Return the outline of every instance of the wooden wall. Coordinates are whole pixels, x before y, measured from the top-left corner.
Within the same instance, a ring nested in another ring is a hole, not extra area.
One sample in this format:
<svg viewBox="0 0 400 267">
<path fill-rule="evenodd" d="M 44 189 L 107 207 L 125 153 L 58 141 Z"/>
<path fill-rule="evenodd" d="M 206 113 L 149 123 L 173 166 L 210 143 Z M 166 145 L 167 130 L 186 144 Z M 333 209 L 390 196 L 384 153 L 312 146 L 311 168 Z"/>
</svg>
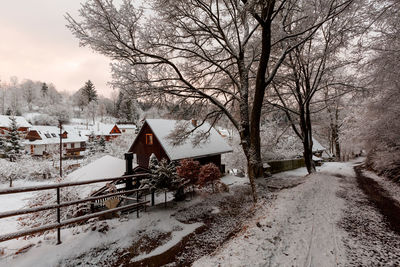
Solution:
<svg viewBox="0 0 400 267">
<path fill-rule="evenodd" d="M 130 149 L 129 152 L 136 154 L 137 164 L 141 167 L 148 168 L 149 158 L 153 152 L 159 161 L 164 158 L 168 160 L 169 159 L 157 138 L 152 131 L 150 127 L 146 123 L 143 127 L 134 143 Z M 153 144 L 151 145 L 146 144 L 146 134 L 153 134 Z"/>
</svg>

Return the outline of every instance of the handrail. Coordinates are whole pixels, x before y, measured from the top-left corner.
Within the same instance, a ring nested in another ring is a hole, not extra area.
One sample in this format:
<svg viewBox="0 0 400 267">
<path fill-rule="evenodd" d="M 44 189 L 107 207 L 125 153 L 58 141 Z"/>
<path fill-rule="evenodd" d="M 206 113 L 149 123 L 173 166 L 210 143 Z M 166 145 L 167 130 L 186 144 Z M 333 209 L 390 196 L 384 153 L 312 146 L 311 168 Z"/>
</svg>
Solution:
<svg viewBox="0 0 400 267">
<path fill-rule="evenodd" d="M 0 195 L 18 193 L 47 190 L 73 186 L 89 184 L 96 183 L 111 181 L 121 180 L 124 179 L 135 178 L 143 176 L 147 176 L 149 174 L 143 173 L 138 173 L 138 174 L 119 176 L 121 177 L 105 178 L 94 180 L 89 180 L 77 182 L 69 182 L 47 185 L 30 186 L 24 187 L 14 188 L 0 189 Z"/>
<path fill-rule="evenodd" d="M 149 188 L 145 187 L 143 188 L 124 191 L 93 197 L 86 198 L 79 200 L 61 203 L 62 204 L 55 204 L 38 207 L 34 208 L 30 208 L 17 210 L 13 210 L 4 212 L 0 212 L 0 219 L 13 216 L 22 215 L 30 213 L 53 209 L 78 204 L 92 201 L 100 199 L 107 198 L 114 196 L 122 195 L 148 190 L 148 189 Z"/>
<path fill-rule="evenodd" d="M 2 235 L 0 235 L 0 242 L 1 242 L 29 235 L 54 229 L 58 229 L 64 226 L 84 221 L 110 213 L 120 211 L 125 209 L 137 207 L 145 205 L 151 201 L 144 201 L 119 207 L 104 211 L 94 213 L 66 220 L 61 222 L 48 225 L 42 226 L 27 230 L 23 230 L 16 232 L 11 233 Z"/>
</svg>

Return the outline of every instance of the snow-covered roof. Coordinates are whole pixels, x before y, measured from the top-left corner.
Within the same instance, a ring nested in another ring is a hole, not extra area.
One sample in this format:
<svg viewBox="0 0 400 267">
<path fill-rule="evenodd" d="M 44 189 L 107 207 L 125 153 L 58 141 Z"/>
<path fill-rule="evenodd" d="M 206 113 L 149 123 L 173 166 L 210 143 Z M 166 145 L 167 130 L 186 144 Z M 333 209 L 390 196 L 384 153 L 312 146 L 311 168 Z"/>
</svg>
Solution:
<svg viewBox="0 0 400 267">
<path fill-rule="evenodd" d="M 81 135 L 90 136 L 92 133 L 97 136 L 98 134 L 99 136 L 106 135 L 121 135 L 118 133 L 114 133 L 110 134 L 112 130 L 116 124 L 106 124 L 99 122 L 94 125 L 64 125 L 65 129 L 71 129 L 77 132 L 81 133 Z"/>
<path fill-rule="evenodd" d="M 28 128 L 32 126 L 24 117 L 20 116 L 14 116 L 15 120 L 16 118 L 17 127 L 26 127 Z M 10 126 L 11 122 L 10 117 L 12 116 L 4 115 L 0 115 L 0 127 L 4 127 L 8 128 Z"/>
<path fill-rule="evenodd" d="M 120 159 L 112 156 L 106 155 L 92 162 L 87 165 L 80 168 L 69 174 L 65 179 L 66 182 L 94 180 L 98 179 L 118 177 L 123 175 L 125 171 L 125 160 Z M 104 183 L 96 183 L 85 186 L 81 186 L 77 187 L 79 191 L 82 196 L 86 196 L 94 190 L 96 190 L 104 186 Z"/>
<path fill-rule="evenodd" d="M 324 151 L 327 149 L 324 147 L 313 137 L 312 139 L 313 143 L 312 152 L 315 152 Z"/>
<path fill-rule="evenodd" d="M 324 152 L 323 150 L 322 157 L 323 158 L 328 158 L 328 159 L 333 157 L 329 152 L 325 150 Z"/>
<path fill-rule="evenodd" d="M 136 129 L 137 127 L 136 125 L 132 124 L 117 124 L 118 128 L 123 129 Z"/>
<path fill-rule="evenodd" d="M 112 130 L 116 124 L 106 124 L 98 122 L 94 125 L 89 127 L 89 131 L 90 129 L 96 135 L 120 135 L 118 134 L 110 134 Z"/>
<path fill-rule="evenodd" d="M 24 144 L 32 145 L 49 144 L 58 144 L 60 139 L 59 140 L 59 135 L 60 129 L 56 126 L 41 126 L 35 125 L 37 126 L 32 126 L 31 131 L 36 131 L 39 135 L 41 139 L 35 140 L 34 141 L 26 140 L 25 139 Z M 64 127 L 63 132 L 67 130 L 67 138 L 63 138 L 62 141 L 64 143 L 72 143 L 83 142 L 87 141 L 87 137 L 84 135 L 79 135 L 79 133 L 71 130 L 72 129 L 65 129 Z"/>
<path fill-rule="evenodd" d="M 146 119 L 146 122 L 152 130 L 158 140 L 168 156 L 172 160 L 177 160 L 187 158 L 197 158 L 208 155 L 213 155 L 232 152 L 232 148 L 227 143 L 216 130 L 207 123 L 205 123 L 194 131 L 185 142 L 179 145 L 173 145 L 169 136 L 175 129 L 178 123 L 187 123 L 189 128 L 186 130 L 191 130 L 195 128 L 190 122 L 173 120 L 157 119 Z M 198 145 L 194 145 L 193 142 L 197 134 L 210 131 L 207 140 L 201 141 Z"/>
<path fill-rule="evenodd" d="M 313 161 L 322 161 L 323 159 L 313 155 L 312 158 Z"/>
</svg>

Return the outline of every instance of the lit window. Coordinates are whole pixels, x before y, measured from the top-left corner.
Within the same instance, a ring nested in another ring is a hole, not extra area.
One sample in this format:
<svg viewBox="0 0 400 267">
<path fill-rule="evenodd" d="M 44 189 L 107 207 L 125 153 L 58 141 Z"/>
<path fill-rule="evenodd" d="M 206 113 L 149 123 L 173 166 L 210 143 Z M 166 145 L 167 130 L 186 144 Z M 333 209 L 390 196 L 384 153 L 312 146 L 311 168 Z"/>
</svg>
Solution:
<svg viewBox="0 0 400 267">
<path fill-rule="evenodd" d="M 151 134 L 146 134 L 146 144 L 148 145 L 152 145 L 153 143 L 153 135 Z"/>
</svg>

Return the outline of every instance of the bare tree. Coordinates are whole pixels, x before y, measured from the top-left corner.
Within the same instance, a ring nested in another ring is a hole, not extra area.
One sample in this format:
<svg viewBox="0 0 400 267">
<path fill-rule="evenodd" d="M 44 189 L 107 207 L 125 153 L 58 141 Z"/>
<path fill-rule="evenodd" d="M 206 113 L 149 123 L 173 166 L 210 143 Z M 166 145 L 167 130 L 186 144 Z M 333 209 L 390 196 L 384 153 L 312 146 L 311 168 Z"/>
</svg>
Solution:
<svg viewBox="0 0 400 267">
<path fill-rule="evenodd" d="M 400 117 L 400 73 L 399 69 L 400 53 L 400 4 L 398 1 L 390 0 L 388 1 L 380 1 L 379 9 L 376 12 L 374 17 L 376 22 L 371 28 L 374 37 L 367 47 L 373 51 L 373 57 L 367 66 L 369 71 L 368 75 L 372 78 L 371 83 L 374 89 L 367 108 L 360 121 L 365 146 L 368 150 L 367 164 L 377 171 L 399 181 L 400 173 L 400 122 L 398 118 Z"/>
<path fill-rule="evenodd" d="M 81 22 L 77 21 L 70 14 L 66 16 L 71 30 L 84 46 L 88 46 L 114 60 L 113 67 L 114 86 L 129 91 L 134 91 L 138 97 L 168 101 L 175 98 L 183 98 L 192 103 L 214 107 L 202 117 L 214 122 L 223 116 L 227 117 L 238 131 L 240 135 L 241 144 L 248 162 L 248 172 L 254 200 L 257 201 L 255 179 L 263 175 L 260 147 L 260 119 L 266 90 L 273 80 L 279 68 L 287 55 L 310 38 L 322 25 L 342 12 L 353 1 L 349 0 L 324 0 L 325 6 L 319 12 L 321 16 L 307 12 L 315 4 L 308 1 L 294 0 L 235 1 L 211 0 L 156 0 L 151 2 L 151 7 L 155 14 L 146 14 L 142 9 L 134 7 L 132 1 L 124 0 L 118 7 L 110 0 L 88 0 L 80 10 Z"/>
<path fill-rule="evenodd" d="M 312 149 L 313 145 L 312 136 L 312 114 L 327 108 L 333 113 L 331 119 L 334 138 L 338 144 L 338 110 L 334 110 L 327 104 L 345 94 L 357 87 L 342 73 L 349 69 L 351 64 L 357 63 L 359 59 L 346 55 L 346 58 L 341 58 L 341 54 L 347 54 L 343 50 L 347 48 L 350 40 L 353 39 L 355 23 L 354 19 L 357 14 L 357 10 L 350 10 L 340 18 L 336 17 L 323 25 L 315 32 L 314 36 L 293 49 L 285 61 L 280 73 L 273 83 L 273 91 L 271 99 L 265 102 L 281 109 L 285 112 L 293 130 L 301 140 L 303 144 L 303 153 L 307 169 L 309 173 L 315 172 L 315 165 L 312 159 Z M 320 5 L 316 5 L 313 12 L 315 13 L 324 8 L 322 1 Z"/>
</svg>

